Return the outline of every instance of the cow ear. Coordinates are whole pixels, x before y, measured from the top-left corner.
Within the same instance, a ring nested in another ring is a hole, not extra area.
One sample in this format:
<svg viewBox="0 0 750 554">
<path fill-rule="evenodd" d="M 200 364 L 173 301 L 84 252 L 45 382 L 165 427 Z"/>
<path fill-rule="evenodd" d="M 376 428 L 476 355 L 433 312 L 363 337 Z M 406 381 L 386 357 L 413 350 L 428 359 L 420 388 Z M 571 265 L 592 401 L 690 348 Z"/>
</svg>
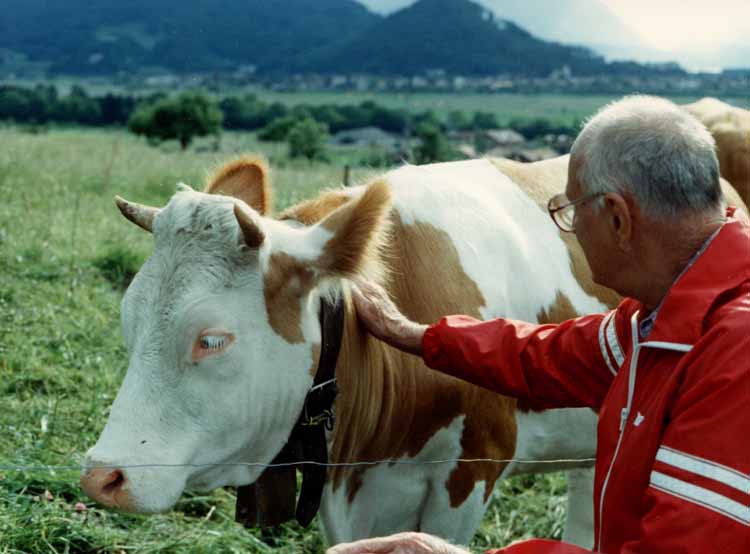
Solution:
<svg viewBox="0 0 750 554">
<path fill-rule="evenodd" d="M 260 214 L 267 215 L 272 211 L 272 199 L 269 175 L 269 170 L 267 162 L 261 158 L 246 156 L 226 164 L 214 173 L 204 191 L 211 194 L 220 194 L 233 197 L 242 200 Z"/>
<path fill-rule="evenodd" d="M 340 277 L 352 277 L 367 272 L 367 267 L 377 259 L 377 251 L 387 232 L 389 211 L 391 204 L 391 194 L 389 186 L 384 180 L 378 180 L 368 186 L 364 193 L 358 198 L 338 208 L 315 226 L 316 232 L 324 233 L 329 237 L 315 263 L 318 270 L 323 276 Z"/>
</svg>

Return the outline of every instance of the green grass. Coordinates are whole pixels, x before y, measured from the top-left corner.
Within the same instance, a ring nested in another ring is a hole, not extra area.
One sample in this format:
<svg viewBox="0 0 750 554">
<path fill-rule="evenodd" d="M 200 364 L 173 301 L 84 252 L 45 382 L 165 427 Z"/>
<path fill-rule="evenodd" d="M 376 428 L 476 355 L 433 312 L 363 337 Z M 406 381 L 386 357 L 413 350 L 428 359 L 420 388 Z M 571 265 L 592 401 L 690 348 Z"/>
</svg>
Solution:
<svg viewBox="0 0 750 554">
<path fill-rule="evenodd" d="M 283 147 L 258 144 L 250 134 L 226 134 L 218 152 L 210 151 L 211 140 L 204 140 L 184 154 L 172 143 L 157 149 L 119 130 L 60 129 L 33 135 L 14 128 L 0 128 L 0 365 L 0 553 L 76 553 L 322 552 L 325 547 L 315 524 L 307 531 L 292 523 L 271 534 L 245 530 L 234 522 L 233 492 L 223 489 L 206 495 L 186 495 L 171 513 L 146 517 L 120 514 L 97 507 L 78 489 L 78 472 L 72 469 L 16 470 L 7 466 L 76 465 L 102 429 L 128 362 L 119 331 L 119 305 L 122 289 L 152 248 L 151 237 L 124 220 L 118 213 L 112 200 L 115 193 L 136 201 L 160 205 L 170 197 L 178 180 L 200 188 L 209 169 L 236 153 L 262 150 L 272 160 L 277 205 L 282 208 L 341 180 L 343 159 L 335 157 L 330 166 L 288 161 Z M 560 474 L 513 479 L 497 486 L 490 510 L 473 543 L 474 550 L 527 536 L 559 537 L 564 514 L 565 482 Z M 354 178 L 364 179 L 373 170 L 354 167 Z M 87 509 L 78 511 L 75 504 L 83 503 Z"/>
</svg>

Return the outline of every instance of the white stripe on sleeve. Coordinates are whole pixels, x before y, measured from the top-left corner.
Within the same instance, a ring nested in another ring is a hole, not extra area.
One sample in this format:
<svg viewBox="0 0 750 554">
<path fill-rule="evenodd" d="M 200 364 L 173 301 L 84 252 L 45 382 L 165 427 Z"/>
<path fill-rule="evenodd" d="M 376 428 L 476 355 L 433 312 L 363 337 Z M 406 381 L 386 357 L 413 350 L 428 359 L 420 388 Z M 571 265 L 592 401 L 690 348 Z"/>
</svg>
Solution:
<svg viewBox="0 0 750 554">
<path fill-rule="evenodd" d="M 746 494 L 750 494 L 750 477 L 730 468 L 702 458 L 684 453 L 664 446 L 662 446 L 657 453 L 656 460 L 672 466 L 713 480 L 722 483 Z"/>
<path fill-rule="evenodd" d="M 656 471 L 652 471 L 650 481 L 651 486 L 656 489 L 701 506 L 732 519 L 745 525 L 750 525 L 750 507 L 746 506 L 727 497 L 709 490 L 666 475 Z"/>
<path fill-rule="evenodd" d="M 622 366 L 625 358 L 617 336 L 616 327 L 614 322 L 614 318 L 611 318 L 606 330 L 606 338 L 613 355 L 618 368 Z"/>
<path fill-rule="evenodd" d="M 610 372 L 614 375 L 617 375 L 617 370 L 613 365 L 609 354 L 607 350 L 605 339 L 605 329 L 612 318 L 615 312 L 613 310 L 603 319 L 600 325 L 598 335 L 599 343 L 602 355 Z"/>
</svg>

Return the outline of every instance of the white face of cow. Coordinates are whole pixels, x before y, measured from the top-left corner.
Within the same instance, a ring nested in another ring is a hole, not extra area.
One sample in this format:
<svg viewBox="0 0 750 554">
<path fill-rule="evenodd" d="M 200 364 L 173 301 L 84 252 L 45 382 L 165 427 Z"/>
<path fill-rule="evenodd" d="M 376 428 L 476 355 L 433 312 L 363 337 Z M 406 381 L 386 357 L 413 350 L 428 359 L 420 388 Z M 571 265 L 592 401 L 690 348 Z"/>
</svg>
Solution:
<svg viewBox="0 0 750 554">
<path fill-rule="evenodd" d="M 99 441 L 88 453 L 82 483 L 86 493 L 104 504 L 130 511 L 147 512 L 169 510 L 186 487 L 203 489 L 252 483 L 264 469 L 245 462 L 269 463 L 283 446 L 297 418 L 313 379 L 320 339 L 318 311 L 321 281 L 356 272 L 348 257 L 337 265 L 336 256 L 348 248 L 362 248 L 362 256 L 381 225 L 389 202 L 386 187 L 372 187 L 378 198 L 369 193 L 334 212 L 317 226 L 298 228 L 261 216 L 234 198 L 185 190 L 175 195 L 164 209 L 155 212 L 122 202 L 120 207 L 129 218 L 154 232 L 155 249 L 128 289 L 122 303 L 122 329 L 130 357 L 128 370 Z M 339 244 L 352 234 L 352 226 L 365 226 L 357 244 Z M 380 203 L 376 220 L 360 215 L 374 201 Z"/>
</svg>

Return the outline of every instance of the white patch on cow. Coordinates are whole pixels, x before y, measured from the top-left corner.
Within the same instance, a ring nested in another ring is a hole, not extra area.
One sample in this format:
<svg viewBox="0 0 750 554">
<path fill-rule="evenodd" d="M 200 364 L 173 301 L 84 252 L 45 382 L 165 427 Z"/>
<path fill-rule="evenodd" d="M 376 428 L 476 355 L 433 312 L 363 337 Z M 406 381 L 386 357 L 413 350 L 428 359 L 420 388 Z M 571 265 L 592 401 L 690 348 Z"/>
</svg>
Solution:
<svg viewBox="0 0 750 554">
<path fill-rule="evenodd" d="M 596 430 L 597 415 L 589 409 L 571 408 L 567 409 L 548 410 L 540 412 L 516 412 L 517 430 L 517 444 L 514 458 L 518 460 L 534 460 L 544 462 L 556 460 L 575 460 L 593 457 L 596 447 Z M 504 473 L 505 476 L 531 472 L 555 471 L 569 468 L 574 464 L 561 462 L 556 464 L 544 463 L 537 464 L 531 463 L 515 462 L 507 467 Z M 576 434 L 576 440 L 570 440 L 574 429 Z M 591 433 L 581 433 L 582 430 L 591 430 Z M 582 465 L 591 465 L 590 461 Z"/>
<path fill-rule="evenodd" d="M 409 464 L 380 464 L 367 470 L 362 477 L 362 483 L 352 503 L 348 501 L 348 488 L 345 482 L 334 493 L 330 484 L 325 486 L 321 512 L 323 530 L 330 544 L 345 542 L 367 537 L 384 535 L 400 531 L 416 530 L 450 537 L 454 540 L 467 543 L 481 520 L 485 508 L 483 500 L 485 482 L 478 482 L 467 500 L 458 508 L 452 508 L 446 484 L 456 466 L 455 462 L 440 464 L 413 465 Z M 463 430 L 465 416 L 460 416 L 430 438 L 423 449 L 413 459 L 405 456 L 399 459 L 414 462 L 459 458 L 462 452 L 460 441 Z"/>
<path fill-rule="evenodd" d="M 301 227 L 294 222 L 269 219 L 263 219 L 263 228 L 267 231 L 271 249 L 276 252 L 280 251 L 300 261 L 314 261 L 321 255 L 327 242 L 333 237 L 333 233 L 321 226 Z"/>
</svg>

